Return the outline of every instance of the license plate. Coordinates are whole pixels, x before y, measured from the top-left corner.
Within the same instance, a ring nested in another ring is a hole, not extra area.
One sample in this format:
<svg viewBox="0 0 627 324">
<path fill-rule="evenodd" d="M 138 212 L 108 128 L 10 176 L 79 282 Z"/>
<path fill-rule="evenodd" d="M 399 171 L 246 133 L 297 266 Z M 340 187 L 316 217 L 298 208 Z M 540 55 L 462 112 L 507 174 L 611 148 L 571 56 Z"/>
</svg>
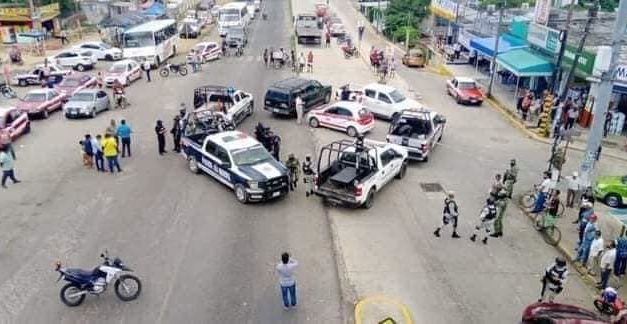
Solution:
<svg viewBox="0 0 627 324">
<path fill-rule="evenodd" d="M 280 109 L 276 108 L 275 109 L 274 107 L 273 112 L 278 113 L 282 112 L 281 111 Z"/>
<path fill-rule="evenodd" d="M 77 111 L 71 111 L 70 114 L 73 115 L 77 115 Z"/>
<path fill-rule="evenodd" d="M 475 103 L 478 101 L 476 100 L 471 100 L 471 103 Z"/>
<path fill-rule="evenodd" d="M 277 192 L 272 193 L 272 197 L 274 197 L 272 198 L 280 196 L 281 192 L 279 191 L 275 191 Z"/>
</svg>

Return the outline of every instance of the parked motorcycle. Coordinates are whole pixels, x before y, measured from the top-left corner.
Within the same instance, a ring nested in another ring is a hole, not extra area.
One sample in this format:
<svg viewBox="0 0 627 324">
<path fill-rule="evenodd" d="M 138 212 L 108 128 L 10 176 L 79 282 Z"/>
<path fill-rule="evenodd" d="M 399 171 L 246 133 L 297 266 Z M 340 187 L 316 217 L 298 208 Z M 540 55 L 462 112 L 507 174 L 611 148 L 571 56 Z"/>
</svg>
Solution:
<svg viewBox="0 0 627 324">
<path fill-rule="evenodd" d="M 596 298 L 593 302 L 598 311 L 602 314 L 610 316 L 616 316 L 619 312 L 625 308 L 623 300 L 617 297 L 614 303 L 609 303 L 601 298 Z"/>
<path fill-rule="evenodd" d="M 87 294 L 98 295 L 102 294 L 106 289 L 109 284 L 113 283 L 116 296 L 123 301 L 131 301 L 137 299 L 141 292 L 141 282 L 139 278 L 127 273 L 134 271 L 126 266 L 121 259 L 117 257 L 112 260 L 109 258 L 107 250 L 100 256 L 105 260 L 101 265 L 92 270 L 86 270 L 74 268 L 63 268 L 61 262 L 57 262 L 55 270 L 60 274 L 57 282 L 62 279 L 69 282 L 60 289 L 60 297 L 62 302 L 69 307 L 75 307 L 80 305 L 84 300 Z"/>
<path fill-rule="evenodd" d="M 185 64 L 173 64 L 167 63 L 160 71 L 160 75 L 163 77 L 167 77 L 171 74 L 169 73 L 175 74 L 179 73 L 182 77 L 183 76 L 187 75 L 188 72 L 186 67 Z"/>
<path fill-rule="evenodd" d="M 276 134 L 268 127 L 259 122 L 256 127 L 254 132 L 256 140 L 259 141 L 270 153 L 273 149 L 273 145 L 275 141 L 281 142 L 280 136 Z"/>
<path fill-rule="evenodd" d="M 348 59 L 352 57 L 359 57 L 359 52 L 356 46 L 345 45 L 341 47 L 345 58 Z"/>
<path fill-rule="evenodd" d="M 17 94 L 8 84 L 4 83 L 5 84 L 0 84 L 0 94 L 1 92 L 3 96 L 8 99 L 16 98 L 17 96 Z"/>
</svg>

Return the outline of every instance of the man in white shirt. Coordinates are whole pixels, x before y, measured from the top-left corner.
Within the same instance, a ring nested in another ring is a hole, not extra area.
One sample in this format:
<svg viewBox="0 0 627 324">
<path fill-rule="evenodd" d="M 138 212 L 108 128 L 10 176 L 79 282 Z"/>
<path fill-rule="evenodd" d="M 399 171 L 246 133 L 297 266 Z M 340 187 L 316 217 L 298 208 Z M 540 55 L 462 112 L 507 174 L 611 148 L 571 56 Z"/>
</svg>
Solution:
<svg viewBox="0 0 627 324">
<path fill-rule="evenodd" d="M 281 256 L 281 262 L 276 266 L 276 270 L 279 277 L 279 281 L 281 289 L 282 295 L 283 304 L 286 310 L 297 305 L 296 292 L 296 281 L 294 277 L 295 268 L 298 266 L 298 262 L 290 257 L 289 253 L 285 252 Z"/>
<path fill-rule="evenodd" d="M 151 65 L 147 60 L 143 60 L 145 61 L 142 64 L 142 69 L 145 71 L 146 75 L 147 82 L 151 82 L 150 69 L 151 71 Z"/>
<path fill-rule="evenodd" d="M 601 230 L 597 230 L 595 235 L 596 235 L 591 245 L 587 264 L 589 271 L 589 275 L 596 275 L 596 270 L 599 268 L 601 255 L 603 251 L 604 247 L 604 241 L 601 234 Z"/>
<path fill-rule="evenodd" d="M 580 182 L 578 176 L 578 175 L 577 171 L 573 172 L 572 176 L 568 176 L 566 177 L 567 181 L 567 190 L 566 207 L 571 208 L 573 208 L 576 197 L 579 193 L 580 189 Z"/>
<path fill-rule="evenodd" d="M 607 250 L 603 254 L 601 258 L 600 266 L 601 270 L 601 281 L 597 283 L 597 288 L 604 289 L 608 286 L 608 282 L 613 269 L 614 264 L 616 259 L 616 244 L 614 240 L 612 240 L 609 245 Z"/>
<path fill-rule="evenodd" d="M 544 205 L 547 197 L 552 185 L 550 176 L 548 172 L 544 172 L 543 177 L 543 182 L 539 185 L 535 205 L 531 213 L 539 213 L 544 209 Z"/>
<path fill-rule="evenodd" d="M 297 122 L 299 125 L 303 122 L 302 121 L 304 110 L 304 104 L 302 99 L 300 95 L 297 95 L 296 99 L 295 100 L 295 106 L 297 117 Z"/>
</svg>

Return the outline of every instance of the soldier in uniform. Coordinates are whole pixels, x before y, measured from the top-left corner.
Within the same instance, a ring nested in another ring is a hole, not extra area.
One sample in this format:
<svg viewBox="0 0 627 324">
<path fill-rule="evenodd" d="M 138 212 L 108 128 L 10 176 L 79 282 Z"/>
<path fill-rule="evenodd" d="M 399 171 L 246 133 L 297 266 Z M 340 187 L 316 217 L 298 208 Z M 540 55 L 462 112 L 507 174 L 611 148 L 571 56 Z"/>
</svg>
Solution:
<svg viewBox="0 0 627 324">
<path fill-rule="evenodd" d="M 495 198 L 496 198 L 495 204 L 497 209 L 497 216 L 494 222 L 494 232 L 489 236 L 494 237 L 501 237 L 503 234 L 503 220 L 507 207 L 510 197 L 509 193 L 506 188 L 501 188 L 497 194 Z"/>
<path fill-rule="evenodd" d="M 293 153 L 290 153 L 286 162 L 286 165 L 289 171 L 289 178 L 290 190 L 293 191 L 297 186 L 300 170 L 300 164 L 299 160 L 295 157 Z"/>
<path fill-rule="evenodd" d="M 505 171 L 503 179 L 505 187 L 505 189 L 507 192 L 509 196 L 509 198 L 511 198 L 513 193 L 513 186 L 515 182 L 516 184 L 518 173 L 518 168 L 516 164 L 516 160 L 515 159 L 511 159 L 510 164 L 510 168 Z"/>
<path fill-rule="evenodd" d="M 314 173 L 313 166 L 310 155 L 306 155 L 305 160 L 302 164 L 303 178 L 306 188 L 306 196 L 308 197 L 313 194 L 313 183 Z"/>
</svg>

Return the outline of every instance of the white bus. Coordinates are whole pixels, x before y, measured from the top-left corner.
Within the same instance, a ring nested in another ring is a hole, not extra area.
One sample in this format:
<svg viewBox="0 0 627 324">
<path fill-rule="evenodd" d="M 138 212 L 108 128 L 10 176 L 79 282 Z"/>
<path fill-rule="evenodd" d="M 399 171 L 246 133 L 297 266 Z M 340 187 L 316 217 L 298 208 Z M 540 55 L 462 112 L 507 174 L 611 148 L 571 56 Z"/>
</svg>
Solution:
<svg viewBox="0 0 627 324">
<path fill-rule="evenodd" d="M 230 27 L 237 26 L 241 26 L 246 28 L 250 20 L 249 15 L 247 11 L 247 2 L 232 2 L 234 3 L 229 3 L 224 6 L 219 10 L 218 21 L 218 28 L 220 36 L 226 36 L 226 30 Z"/>
<path fill-rule="evenodd" d="M 176 22 L 173 18 L 163 20 L 154 20 L 134 27 L 124 32 L 123 39 L 123 57 L 141 62 L 145 59 L 153 66 L 158 66 L 169 58 L 175 55 L 179 39 Z"/>
</svg>

